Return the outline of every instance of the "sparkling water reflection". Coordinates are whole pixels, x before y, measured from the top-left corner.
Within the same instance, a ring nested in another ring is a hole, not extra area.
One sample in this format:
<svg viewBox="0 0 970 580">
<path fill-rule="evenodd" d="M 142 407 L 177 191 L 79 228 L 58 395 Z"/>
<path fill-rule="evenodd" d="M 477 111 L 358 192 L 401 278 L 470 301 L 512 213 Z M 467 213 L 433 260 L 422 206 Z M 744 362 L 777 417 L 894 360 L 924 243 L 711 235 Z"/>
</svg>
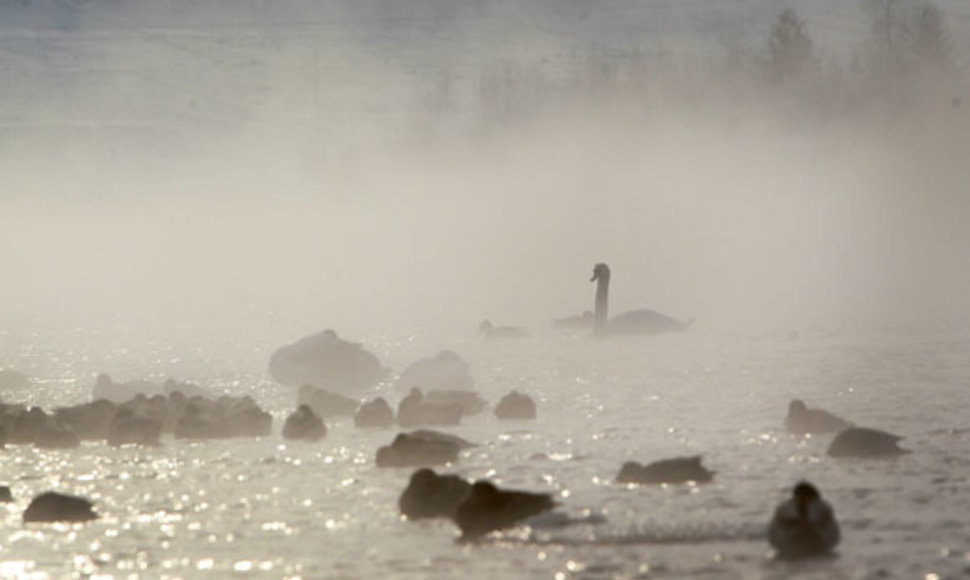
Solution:
<svg viewBox="0 0 970 580">
<path fill-rule="evenodd" d="M 356 430 L 348 419 L 328 420 L 329 434 L 319 443 L 284 442 L 277 433 L 296 396 L 270 382 L 252 356 L 255 347 L 240 341 L 231 357 L 219 342 L 224 366 L 177 367 L 184 377 L 218 392 L 252 395 L 277 418 L 272 437 L 200 442 L 166 439 L 159 448 L 117 447 L 87 442 L 75 450 L 49 450 L 10 444 L 0 454 L 0 467 L 16 499 L 0 511 L 0 578 L 549 578 L 803 578 L 952 577 L 970 574 L 965 515 L 970 509 L 970 438 L 961 404 L 970 376 L 967 333 L 941 330 L 921 335 L 838 335 L 802 339 L 714 336 L 695 328 L 688 334 L 600 341 L 576 337 L 532 337 L 514 345 L 465 341 L 443 345 L 434 337 L 373 343 L 376 349 L 405 362 L 449 346 L 471 361 L 480 393 L 493 404 L 512 388 L 531 394 L 540 405 L 537 421 L 503 422 L 485 414 L 468 418 L 451 431 L 478 444 L 449 469 L 469 478 L 491 477 L 502 485 L 554 492 L 573 525 L 542 521 L 477 545 L 457 545 L 455 527 L 448 521 L 408 522 L 398 516 L 397 501 L 411 470 L 375 468 L 373 451 L 393 438 L 394 430 Z M 845 533 L 836 558 L 793 564 L 771 560 L 763 529 L 774 507 L 801 476 L 814 480 L 834 505 Z M 788 401 L 796 396 L 865 424 L 901 433 L 913 454 L 889 461 L 834 461 L 825 456 L 828 437 L 792 438 L 781 428 Z M 95 369 L 91 343 L 83 341 L 58 356 L 29 343 L 6 355 L 42 377 L 33 393 L 6 393 L 3 398 L 51 406 L 84 401 Z M 716 475 L 713 484 L 646 487 L 613 482 L 621 462 L 700 453 Z M 50 488 L 91 498 L 102 518 L 86 524 L 23 524 L 20 516 L 33 495 Z M 112 354 L 136 379 L 168 374 L 165 365 L 181 357 L 128 347 Z M 405 393 L 385 384 L 360 396 L 385 395 L 393 404 Z"/>
</svg>

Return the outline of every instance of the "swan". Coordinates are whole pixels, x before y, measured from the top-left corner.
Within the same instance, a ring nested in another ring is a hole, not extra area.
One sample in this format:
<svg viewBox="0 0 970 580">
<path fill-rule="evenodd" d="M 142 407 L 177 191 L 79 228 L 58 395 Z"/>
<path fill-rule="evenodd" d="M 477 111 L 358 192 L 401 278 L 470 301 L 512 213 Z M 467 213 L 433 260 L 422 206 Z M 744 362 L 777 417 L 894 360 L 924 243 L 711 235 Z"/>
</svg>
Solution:
<svg viewBox="0 0 970 580">
<path fill-rule="evenodd" d="M 664 332 L 683 331 L 692 324 L 693 320 L 683 322 L 649 309 L 642 309 L 623 312 L 609 319 L 608 315 L 609 287 L 611 272 L 609 266 L 604 263 L 599 263 L 594 266 L 591 282 L 597 282 L 597 286 L 593 322 L 594 333 L 601 335 L 609 333 L 630 334 L 651 334 Z"/>
<path fill-rule="evenodd" d="M 890 433 L 875 429 L 860 427 L 850 427 L 839 432 L 832 441 L 827 451 L 828 455 L 832 457 L 855 457 L 859 458 L 872 457 L 890 457 L 909 453 L 910 451 L 899 447 L 898 443 L 903 437 Z"/>
<path fill-rule="evenodd" d="M 816 487 L 810 483 L 802 481 L 794 487 L 792 497 L 778 505 L 768 528 L 768 537 L 770 544 L 777 550 L 779 558 L 792 559 L 823 555 L 831 551 L 840 541 L 840 530 L 831 507 L 821 496 Z"/>
</svg>

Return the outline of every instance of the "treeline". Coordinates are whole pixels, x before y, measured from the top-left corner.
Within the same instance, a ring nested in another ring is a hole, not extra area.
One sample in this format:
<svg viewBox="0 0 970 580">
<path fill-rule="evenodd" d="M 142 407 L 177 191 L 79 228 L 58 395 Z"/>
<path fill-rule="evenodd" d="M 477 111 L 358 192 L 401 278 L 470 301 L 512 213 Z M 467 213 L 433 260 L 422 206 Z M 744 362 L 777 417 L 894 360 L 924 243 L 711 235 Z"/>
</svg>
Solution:
<svg viewBox="0 0 970 580">
<path fill-rule="evenodd" d="M 862 0 L 862 9 L 868 21 L 868 34 L 849 52 L 836 59 L 824 57 L 807 22 L 793 9 L 782 9 L 757 45 L 723 40 L 719 55 L 704 59 L 666 52 L 578 49 L 566 53 L 555 63 L 510 59 L 492 63 L 469 81 L 462 96 L 459 82 L 446 70 L 426 94 L 428 121 L 453 120 L 464 115 L 464 124 L 480 129 L 517 127 L 558 111 L 591 104 L 635 106 L 647 110 L 668 110 L 672 107 L 772 107 L 786 115 L 796 113 L 813 121 L 838 121 L 848 115 L 893 115 L 904 109 L 923 106 L 957 108 L 962 107 L 967 83 L 944 12 L 930 0 Z"/>
</svg>

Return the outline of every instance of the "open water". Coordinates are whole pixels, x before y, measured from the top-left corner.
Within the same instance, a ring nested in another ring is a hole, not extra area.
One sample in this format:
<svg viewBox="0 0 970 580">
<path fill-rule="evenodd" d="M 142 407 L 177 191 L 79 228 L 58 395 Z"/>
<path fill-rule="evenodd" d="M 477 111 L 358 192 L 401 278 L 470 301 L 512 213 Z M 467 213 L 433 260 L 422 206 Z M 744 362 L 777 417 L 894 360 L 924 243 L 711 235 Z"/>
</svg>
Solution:
<svg viewBox="0 0 970 580">
<path fill-rule="evenodd" d="M 272 437 L 201 442 L 168 439 L 157 449 L 86 443 L 76 450 L 43 450 L 10 444 L 0 452 L 0 473 L 16 500 L 0 507 L 0 578 L 35 579 L 222 578 L 447 579 L 548 578 L 552 579 L 797 578 L 907 579 L 970 578 L 970 420 L 970 328 L 944 326 L 859 332 L 815 328 L 747 336 L 714 332 L 698 326 L 683 334 L 596 340 L 581 334 L 545 334 L 507 342 L 440 336 L 358 337 L 395 370 L 449 347 L 471 363 L 479 392 L 493 404 L 512 388 L 531 394 L 539 403 L 539 419 L 520 422 L 498 421 L 489 410 L 448 431 L 480 444 L 447 470 L 471 478 L 489 477 L 504 486 L 555 493 L 572 525 L 552 517 L 471 546 L 456 543 L 457 530 L 449 521 L 411 522 L 400 519 L 396 502 L 412 470 L 376 468 L 373 453 L 397 432 L 356 430 L 349 419 L 328 421 L 329 435 L 319 443 L 286 443 L 278 433 L 296 394 L 273 383 L 265 372 L 269 354 L 286 340 L 213 336 L 188 329 L 179 349 L 164 341 L 137 341 L 79 330 L 47 334 L 0 334 L 0 363 L 36 377 L 31 392 L 3 392 L 4 402 L 28 402 L 48 408 L 87 400 L 96 372 L 109 372 L 118 380 L 172 377 L 192 381 L 218 393 L 250 394 L 276 417 Z M 763 533 L 774 507 L 800 478 L 813 480 L 835 509 L 844 535 L 835 557 L 796 563 L 773 560 Z M 794 396 L 861 424 L 898 433 L 912 453 L 893 460 L 836 461 L 825 456 L 828 438 L 795 439 L 782 429 L 788 403 Z M 613 483 L 621 463 L 700 453 L 706 466 L 717 471 L 714 482 L 702 486 L 640 487 Z M 92 498 L 101 519 L 85 524 L 22 524 L 21 515 L 32 495 L 50 489 Z M 358 395 L 369 398 L 381 393 L 395 406 L 405 392 L 388 383 Z"/>
</svg>

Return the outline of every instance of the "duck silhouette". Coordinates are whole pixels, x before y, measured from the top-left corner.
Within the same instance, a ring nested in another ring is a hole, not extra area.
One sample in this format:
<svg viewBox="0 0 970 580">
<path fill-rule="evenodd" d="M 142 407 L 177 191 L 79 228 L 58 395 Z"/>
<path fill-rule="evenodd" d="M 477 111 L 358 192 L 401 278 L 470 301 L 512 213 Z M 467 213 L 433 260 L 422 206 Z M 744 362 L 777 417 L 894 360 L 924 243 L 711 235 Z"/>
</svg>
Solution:
<svg viewBox="0 0 970 580">
<path fill-rule="evenodd" d="M 632 461 L 624 463 L 616 478 L 616 482 L 627 483 L 658 484 L 676 484 L 692 482 L 703 483 L 712 481 L 715 472 L 707 469 L 701 464 L 701 456 L 693 456 L 689 457 L 679 457 L 661 460 L 644 465 Z"/>
<path fill-rule="evenodd" d="M 788 413 L 785 422 L 786 429 L 793 434 L 800 435 L 833 433 L 838 432 L 853 426 L 853 423 L 822 409 L 808 408 L 804 402 L 798 399 L 794 399 L 790 403 Z"/>
<path fill-rule="evenodd" d="M 413 473 L 406 488 L 399 499 L 399 506 L 401 513 L 409 519 L 417 519 L 442 517 L 449 518 L 453 517 L 458 507 L 469 495 L 472 485 L 466 480 L 456 475 L 439 475 L 429 468 L 420 468 Z"/>
<path fill-rule="evenodd" d="M 528 518 L 549 510 L 557 505 L 550 493 L 538 493 L 514 490 L 501 490 L 488 480 L 479 480 L 473 484 L 467 498 L 458 506 L 453 519 L 462 532 L 461 540 L 466 541 L 475 540 L 486 534 L 511 527 Z"/>
<path fill-rule="evenodd" d="M 479 326 L 479 331 L 487 340 L 496 339 L 503 339 L 520 338 L 528 336 L 528 332 L 523 327 L 513 326 L 496 326 L 487 319 L 481 322 Z"/>
<path fill-rule="evenodd" d="M 609 308 L 609 290 L 611 271 L 608 265 L 604 263 L 599 263 L 594 266 L 592 278 L 589 280 L 597 282 L 593 320 L 594 333 L 599 335 L 612 334 L 652 334 L 683 331 L 692 324 L 693 320 L 683 322 L 653 310 L 645 309 L 627 311 L 619 314 L 610 319 L 608 314 Z"/>
<path fill-rule="evenodd" d="M 813 484 L 803 481 L 794 486 L 792 497 L 778 505 L 768 528 L 768 541 L 777 551 L 778 557 L 785 559 L 796 559 L 823 555 L 829 553 L 840 542 L 840 530 L 832 508 L 824 499 Z"/>
<path fill-rule="evenodd" d="M 898 443 L 903 437 L 880 430 L 862 427 L 853 427 L 843 430 L 838 433 L 828 447 L 827 454 L 832 457 L 851 458 L 892 457 L 908 453 L 911 451 L 899 447 Z"/>
</svg>

